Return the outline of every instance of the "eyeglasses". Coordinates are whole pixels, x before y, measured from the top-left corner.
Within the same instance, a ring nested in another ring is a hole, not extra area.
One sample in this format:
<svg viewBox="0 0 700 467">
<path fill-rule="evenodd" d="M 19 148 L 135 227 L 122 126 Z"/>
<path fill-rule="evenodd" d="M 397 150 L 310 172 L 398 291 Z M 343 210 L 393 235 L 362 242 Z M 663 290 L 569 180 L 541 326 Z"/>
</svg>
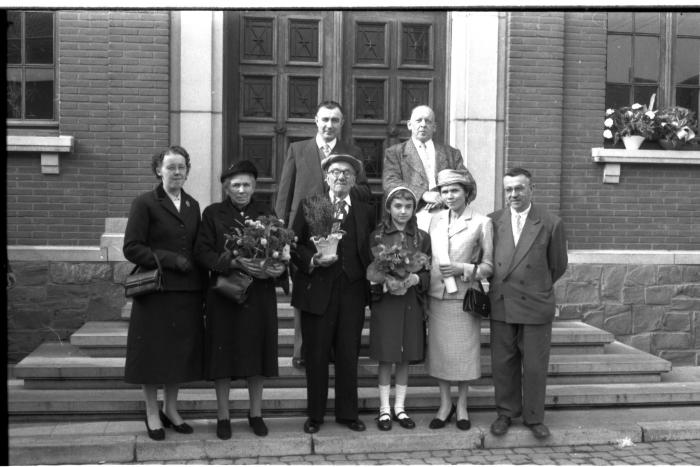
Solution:
<svg viewBox="0 0 700 467">
<path fill-rule="evenodd" d="M 341 174 L 345 176 L 347 178 L 351 177 L 355 175 L 353 171 L 351 170 L 346 170 L 334 169 L 327 172 L 332 175 L 336 178 L 340 177 Z"/>
<path fill-rule="evenodd" d="M 527 187 L 520 185 L 521 186 L 510 187 L 506 187 L 504 191 L 508 194 L 513 193 L 517 194 L 522 193 L 526 191 Z"/>
</svg>

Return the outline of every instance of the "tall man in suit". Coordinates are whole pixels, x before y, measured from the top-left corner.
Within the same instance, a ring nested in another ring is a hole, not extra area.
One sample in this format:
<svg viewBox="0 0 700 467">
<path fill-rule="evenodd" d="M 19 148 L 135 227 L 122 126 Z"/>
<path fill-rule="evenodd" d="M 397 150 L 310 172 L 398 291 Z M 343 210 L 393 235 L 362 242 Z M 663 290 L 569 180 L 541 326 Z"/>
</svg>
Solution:
<svg viewBox="0 0 700 467">
<path fill-rule="evenodd" d="M 551 433 L 544 423 L 544 407 L 552 325 L 555 315 L 555 300 L 553 285 L 565 272 L 568 260 L 564 226 L 561 219 L 532 203 L 533 186 L 530 173 L 521 167 L 506 171 L 503 182 L 508 207 L 490 214 L 494 224 L 494 273 L 490 280 L 489 296 L 491 303 L 490 339 L 497 418 L 491 425 L 491 432 L 498 437 L 507 433 L 512 418 L 522 416 L 524 425 L 528 426 L 537 439 L 547 438 Z"/>
<path fill-rule="evenodd" d="M 369 238 L 374 226 L 374 215 L 370 205 L 362 201 L 351 191 L 357 173 L 361 172 L 361 162 L 349 155 L 331 155 L 321 164 L 326 173 L 326 183 L 331 189 L 323 195 L 313 195 L 302 202 L 292 226 L 299 240 L 292 257 L 297 268 L 292 295 L 292 305 L 301 309 L 301 320 L 307 383 L 307 407 L 308 417 L 304 425 L 304 432 L 316 433 L 323 422 L 327 403 L 330 354 L 333 350 L 335 357 L 335 418 L 337 423 L 345 425 L 355 431 L 365 431 L 365 424 L 358 418 L 357 371 L 360 342 L 366 306 L 369 302 L 369 283 L 364 276 L 371 261 Z M 333 205 L 336 222 L 345 233 L 339 243 L 336 256 L 321 256 L 310 237 L 309 214 L 315 203 L 321 202 L 321 198 L 329 199 Z"/>
<path fill-rule="evenodd" d="M 407 125 L 412 135 L 409 140 L 389 147 L 385 152 L 383 164 L 383 189 L 386 194 L 398 186 L 406 186 L 414 192 L 419 200 L 417 210 L 418 226 L 427 232 L 429 223 L 429 211 L 435 208 L 442 208 L 444 204 L 438 191 L 431 191 L 436 185 L 437 174 L 444 169 L 466 170 L 461 153 L 458 149 L 434 142 L 432 138 L 436 130 L 435 114 L 431 108 L 422 104 L 413 109 Z"/>
<path fill-rule="evenodd" d="M 342 106 L 334 101 L 325 101 L 318 105 L 315 118 L 317 132 L 315 137 L 290 144 L 282 171 L 275 207 L 276 215 L 285 220 L 286 226 L 293 226 L 300 201 L 311 195 L 324 193 L 327 189 L 324 185 L 324 176 L 320 163 L 331 154 L 349 154 L 362 161 L 362 150 L 356 146 L 344 143 L 339 139 L 344 121 Z M 303 366 L 301 351 L 302 345 L 299 310 L 295 308 L 294 316 L 295 330 L 293 364 L 297 369 Z M 354 195 L 365 202 L 370 200 L 370 189 L 364 170 L 357 173 L 356 183 L 352 190 Z"/>
</svg>

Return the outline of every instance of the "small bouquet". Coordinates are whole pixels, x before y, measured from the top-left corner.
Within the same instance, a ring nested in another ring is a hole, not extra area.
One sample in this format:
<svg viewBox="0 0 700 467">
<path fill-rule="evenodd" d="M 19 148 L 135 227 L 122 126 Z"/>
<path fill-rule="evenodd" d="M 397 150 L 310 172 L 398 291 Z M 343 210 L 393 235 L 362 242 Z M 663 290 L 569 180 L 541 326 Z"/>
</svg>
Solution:
<svg viewBox="0 0 700 467">
<path fill-rule="evenodd" d="M 303 215 L 309 226 L 310 237 L 318 252 L 325 256 L 332 256 L 336 254 L 338 244 L 345 232 L 340 227 L 340 221 L 335 218 L 335 209 L 329 198 L 324 195 L 315 195 L 308 198 L 303 206 Z"/>
<path fill-rule="evenodd" d="M 284 221 L 271 215 L 261 216 L 256 220 L 246 219 L 243 228 L 234 228 L 232 234 L 225 234 L 225 249 L 230 252 L 233 258 L 243 270 L 252 276 L 261 279 L 278 277 L 284 272 L 291 257 L 291 248 L 295 246 L 296 238 L 293 230 L 284 228 Z"/>
<path fill-rule="evenodd" d="M 423 269 L 430 269 L 430 257 L 426 254 L 420 251 L 411 251 L 405 245 L 405 237 L 402 232 L 400 242 L 390 245 L 380 243 L 371 249 L 374 259 L 368 267 L 366 277 L 370 282 L 378 284 L 383 284 L 387 281 L 395 280 L 401 282 L 405 282 L 411 273 L 416 273 Z M 403 287 L 390 292 L 397 295 L 402 295 L 409 288 L 404 285 Z M 372 294 L 377 294 L 374 290 Z"/>
</svg>

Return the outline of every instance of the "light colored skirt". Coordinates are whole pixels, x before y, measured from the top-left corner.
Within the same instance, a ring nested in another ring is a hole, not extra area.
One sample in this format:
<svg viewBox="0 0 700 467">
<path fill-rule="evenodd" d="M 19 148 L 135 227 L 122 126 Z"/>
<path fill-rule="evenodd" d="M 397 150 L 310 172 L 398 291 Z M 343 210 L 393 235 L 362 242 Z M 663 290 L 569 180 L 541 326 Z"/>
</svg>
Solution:
<svg viewBox="0 0 700 467">
<path fill-rule="evenodd" d="M 461 300 L 442 300 L 430 297 L 429 301 L 428 324 L 428 334 L 426 362 L 426 368 L 430 376 L 449 381 L 466 381 L 478 379 L 481 375 L 480 344 L 481 319 L 469 313 L 463 312 Z"/>
</svg>

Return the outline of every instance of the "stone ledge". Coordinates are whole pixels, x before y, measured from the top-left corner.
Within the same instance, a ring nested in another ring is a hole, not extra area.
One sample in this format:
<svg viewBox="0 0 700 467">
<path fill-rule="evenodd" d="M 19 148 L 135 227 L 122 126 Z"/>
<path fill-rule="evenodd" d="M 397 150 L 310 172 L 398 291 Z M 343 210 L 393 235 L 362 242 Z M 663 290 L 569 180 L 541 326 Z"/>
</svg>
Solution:
<svg viewBox="0 0 700 467">
<path fill-rule="evenodd" d="M 591 149 L 591 155 L 593 162 L 604 164 L 603 183 L 616 184 L 620 183 L 621 164 L 660 164 L 691 165 L 700 164 L 700 151 L 649 150 L 637 150 L 615 149 L 595 147 Z"/>
<path fill-rule="evenodd" d="M 10 262 L 17 261 L 56 261 L 79 262 L 99 262 L 106 261 L 107 257 L 102 248 L 98 247 L 56 246 L 7 246 L 8 259 Z"/>
<path fill-rule="evenodd" d="M 648 264 L 652 265 L 669 264 L 700 264 L 700 251 L 696 250 L 659 250 L 655 251 L 651 250 L 569 250 L 569 264 Z"/>
</svg>

